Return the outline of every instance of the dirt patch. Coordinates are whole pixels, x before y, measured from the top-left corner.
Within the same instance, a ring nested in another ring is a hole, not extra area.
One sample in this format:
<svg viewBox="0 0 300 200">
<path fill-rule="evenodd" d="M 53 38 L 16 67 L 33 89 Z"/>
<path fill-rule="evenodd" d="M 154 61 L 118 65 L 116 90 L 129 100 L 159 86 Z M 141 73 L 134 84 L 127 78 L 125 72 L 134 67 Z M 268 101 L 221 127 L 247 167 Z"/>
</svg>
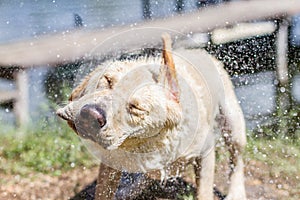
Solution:
<svg viewBox="0 0 300 200">
<path fill-rule="evenodd" d="M 22 177 L 18 175 L 14 175 L 0 174 L 0 200 L 14 199 L 19 200 L 36 200 L 41 199 L 46 200 L 69 199 L 88 185 L 93 182 L 97 175 L 98 171 L 97 165 L 90 169 L 82 168 L 76 168 L 73 170 L 67 172 L 60 176 L 53 176 L 42 174 L 37 174 L 33 173 L 26 177 Z M 300 180 L 296 181 L 295 177 L 280 176 L 280 173 L 277 177 L 269 173 L 271 166 L 261 162 L 253 160 L 250 160 L 246 162 L 245 174 L 246 176 L 246 185 L 247 195 L 249 200 L 261 200 L 300 199 L 300 191 L 296 190 L 299 188 Z M 226 188 L 223 183 L 227 181 L 228 168 L 224 165 L 218 165 L 216 170 L 217 174 L 216 183 L 217 188 L 224 193 L 226 193 Z"/>
<path fill-rule="evenodd" d="M 244 164 L 246 164 L 245 171 L 245 179 L 247 198 L 250 200 L 281 200 L 283 199 L 296 200 L 300 199 L 300 191 L 296 189 L 300 187 L 300 181 L 295 177 L 288 177 L 280 174 L 276 175 L 270 173 L 270 168 L 273 167 L 265 163 L 258 161 L 253 160 L 249 160 Z M 229 170 L 227 166 L 221 165 L 217 170 L 217 178 L 216 185 L 221 191 L 226 193 L 227 189 L 224 183 L 228 182 L 228 176 Z"/>
<path fill-rule="evenodd" d="M 1 185 L 0 186 L 0 199 L 3 200 L 13 199 L 20 200 L 47 200 L 68 199 L 72 197 L 77 193 L 82 190 L 85 186 L 91 183 L 95 178 L 98 171 L 97 167 L 93 167 L 92 169 L 81 168 L 77 168 L 73 170 L 69 171 L 64 174 L 60 176 L 53 176 L 39 173 L 37 174 L 31 174 L 27 177 L 22 177 L 18 175 L 12 175 L 0 174 Z"/>
</svg>

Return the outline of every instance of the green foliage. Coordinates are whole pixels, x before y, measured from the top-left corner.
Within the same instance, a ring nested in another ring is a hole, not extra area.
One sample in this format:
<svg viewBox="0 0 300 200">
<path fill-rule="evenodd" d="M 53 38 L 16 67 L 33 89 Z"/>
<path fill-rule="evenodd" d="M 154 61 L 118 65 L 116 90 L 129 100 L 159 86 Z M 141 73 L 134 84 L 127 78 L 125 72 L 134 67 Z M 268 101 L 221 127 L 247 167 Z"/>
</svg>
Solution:
<svg viewBox="0 0 300 200">
<path fill-rule="evenodd" d="M 182 196 L 182 199 L 185 200 L 194 200 L 195 199 L 193 195 L 191 193 L 190 195 L 186 195 Z"/>
<path fill-rule="evenodd" d="M 289 192 L 289 199 L 299 199 L 300 183 L 299 184 L 300 158 L 300 145 L 299 140 L 296 142 L 290 139 L 281 139 L 277 138 L 273 139 L 259 138 L 254 139 L 252 138 L 248 138 L 247 150 L 245 154 L 245 158 L 249 160 L 254 160 L 258 161 L 262 163 L 266 166 L 268 166 L 266 171 L 262 170 L 261 172 L 263 177 L 269 177 L 270 181 L 271 179 L 278 180 L 278 182 L 289 186 L 287 187 Z"/>
<path fill-rule="evenodd" d="M 58 175 L 63 171 L 70 169 L 76 166 L 90 166 L 95 163 L 77 136 L 72 132 L 70 128 L 59 123 L 52 123 L 42 127 L 36 128 L 26 131 L 23 136 L 19 136 L 15 129 L 11 134 L 0 135 L 0 172 L 16 174 L 16 173 L 25 175 L 33 171 Z"/>
<path fill-rule="evenodd" d="M 73 88 L 74 81 L 76 77 L 78 68 L 82 65 L 83 60 L 77 60 L 77 61 L 69 63 L 62 64 L 50 69 L 47 74 L 44 83 L 45 88 L 47 97 L 52 102 L 57 104 L 57 103 L 65 101 L 70 97 L 68 96 L 71 92 L 72 87 Z"/>
<path fill-rule="evenodd" d="M 299 173 L 300 169 L 300 144 L 292 141 L 288 139 L 266 139 L 260 138 L 258 139 L 248 138 L 248 142 L 247 146 L 246 155 L 245 157 L 255 160 L 261 161 L 269 166 L 271 170 L 269 171 L 270 175 L 276 177 L 281 176 L 294 177 Z"/>
<path fill-rule="evenodd" d="M 300 144 L 300 106 L 299 104 L 295 104 L 288 110 L 281 110 L 278 108 L 276 112 L 269 118 L 273 118 L 272 123 L 260 126 L 255 130 L 254 129 L 252 136 L 253 134 L 256 138 L 273 139 L 289 140 L 289 141 L 294 143 L 295 144 Z"/>
</svg>

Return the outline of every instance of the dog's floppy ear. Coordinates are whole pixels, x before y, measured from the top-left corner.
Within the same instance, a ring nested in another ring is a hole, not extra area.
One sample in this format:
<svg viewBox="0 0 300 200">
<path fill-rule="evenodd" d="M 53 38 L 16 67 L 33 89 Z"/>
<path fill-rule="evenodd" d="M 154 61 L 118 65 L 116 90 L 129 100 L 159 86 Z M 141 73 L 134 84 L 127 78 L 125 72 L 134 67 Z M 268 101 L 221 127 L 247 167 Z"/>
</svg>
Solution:
<svg viewBox="0 0 300 200">
<path fill-rule="evenodd" d="M 163 43 L 162 58 L 162 62 L 160 70 L 160 74 L 159 79 L 166 89 L 170 99 L 174 100 L 177 102 L 179 102 L 180 95 L 178 82 L 174 63 L 171 50 L 172 48 L 172 43 L 170 35 L 166 33 L 165 32 L 162 36 Z"/>
</svg>

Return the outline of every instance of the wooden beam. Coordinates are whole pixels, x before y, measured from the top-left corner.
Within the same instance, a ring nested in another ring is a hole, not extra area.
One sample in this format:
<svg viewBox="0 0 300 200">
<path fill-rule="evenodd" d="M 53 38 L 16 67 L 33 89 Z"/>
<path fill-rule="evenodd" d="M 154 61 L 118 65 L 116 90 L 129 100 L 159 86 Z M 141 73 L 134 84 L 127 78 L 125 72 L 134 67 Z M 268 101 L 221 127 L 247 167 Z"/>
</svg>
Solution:
<svg viewBox="0 0 300 200">
<path fill-rule="evenodd" d="M 18 92 L 16 91 L 2 91 L 1 89 L 0 94 L 0 103 L 1 103 L 13 100 L 17 98 L 18 96 Z"/>
<path fill-rule="evenodd" d="M 277 49 L 276 63 L 277 65 L 276 71 L 277 73 L 277 78 L 279 82 L 281 85 L 285 85 L 287 84 L 289 79 L 288 72 L 288 63 L 287 59 L 288 51 L 288 22 L 285 20 L 284 19 L 282 23 L 280 23 L 277 35 L 276 43 Z"/>
<path fill-rule="evenodd" d="M 288 20 L 283 20 L 279 25 L 279 27 L 276 40 L 277 50 L 276 62 L 277 66 L 276 71 L 276 76 L 278 83 L 276 86 L 276 109 L 278 121 L 277 128 L 278 126 L 278 130 L 276 133 L 283 137 L 288 135 L 289 119 L 288 113 L 292 105 L 291 91 L 291 87 L 289 83 L 290 78 L 289 74 L 288 65 L 288 27 L 289 23 Z"/>
<path fill-rule="evenodd" d="M 169 32 L 173 37 L 178 35 L 199 32 L 207 32 L 212 30 L 241 22 L 270 18 L 279 18 L 289 15 L 293 15 L 300 12 L 300 0 L 253 0 L 249 1 L 236 1 L 201 10 L 197 12 L 174 16 L 169 18 L 138 23 L 137 25 L 130 25 L 118 27 L 108 28 L 96 31 L 87 31 L 83 30 L 71 32 L 60 33 L 55 35 L 38 37 L 38 38 L 16 43 L 0 45 L 0 65 L 5 66 L 15 65 L 24 67 L 39 66 L 50 64 L 73 61 L 88 55 L 104 55 L 113 53 L 142 47 L 146 45 L 154 45 L 162 42 L 160 37 L 163 32 Z"/>
<path fill-rule="evenodd" d="M 17 89 L 17 96 L 15 99 L 14 110 L 16 118 L 17 124 L 18 126 L 25 129 L 29 121 L 29 102 L 28 83 L 28 78 L 27 71 L 25 70 L 20 70 L 16 72 L 15 77 Z"/>
<path fill-rule="evenodd" d="M 213 43 L 216 44 L 222 44 L 252 37 L 266 35 L 274 33 L 276 29 L 276 26 L 274 22 L 267 21 L 269 22 L 264 22 L 244 23 L 240 23 L 229 28 L 217 29 L 213 30 L 211 34 L 211 38 Z"/>
</svg>

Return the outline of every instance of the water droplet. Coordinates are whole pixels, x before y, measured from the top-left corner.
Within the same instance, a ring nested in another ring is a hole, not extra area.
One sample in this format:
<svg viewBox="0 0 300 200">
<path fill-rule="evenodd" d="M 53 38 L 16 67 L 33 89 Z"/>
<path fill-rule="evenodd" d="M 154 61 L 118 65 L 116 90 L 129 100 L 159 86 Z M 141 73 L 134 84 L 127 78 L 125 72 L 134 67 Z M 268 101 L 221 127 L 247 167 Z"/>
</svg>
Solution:
<svg viewBox="0 0 300 200">
<path fill-rule="evenodd" d="M 75 163 L 72 162 L 70 165 L 73 169 L 75 167 Z"/>
</svg>

